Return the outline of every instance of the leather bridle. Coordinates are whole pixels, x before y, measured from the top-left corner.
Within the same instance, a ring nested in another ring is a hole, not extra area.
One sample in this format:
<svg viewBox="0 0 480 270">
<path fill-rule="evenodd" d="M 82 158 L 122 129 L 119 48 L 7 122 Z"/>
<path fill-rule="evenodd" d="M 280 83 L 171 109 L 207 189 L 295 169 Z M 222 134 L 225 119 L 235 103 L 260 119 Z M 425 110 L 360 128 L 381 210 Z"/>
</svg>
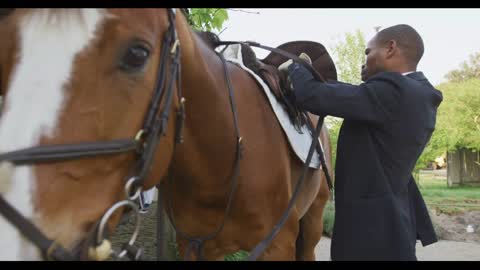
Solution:
<svg viewBox="0 0 480 270">
<path fill-rule="evenodd" d="M 136 161 L 125 183 L 125 198 L 111 206 L 92 229 L 84 241 L 82 248 L 77 251 L 69 251 L 55 241 L 48 238 L 31 222 L 17 211 L 0 195 L 0 213 L 11 223 L 29 240 L 40 249 L 44 258 L 50 260 L 79 260 L 83 259 L 104 260 L 113 255 L 119 259 L 127 255 L 130 259 L 137 260 L 142 259 L 142 250 L 133 245 L 139 233 L 140 222 L 137 205 L 133 202 L 139 197 L 144 182 L 149 172 L 161 136 L 165 136 L 174 93 L 174 83 L 176 83 L 179 106 L 176 112 L 175 143 L 183 142 L 182 134 L 183 124 L 185 118 L 184 105 L 184 99 L 181 92 L 181 78 L 180 52 L 179 41 L 175 27 L 175 9 L 167 9 L 169 25 L 163 38 L 156 84 L 142 128 L 133 139 L 124 139 L 74 144 L 50 145 L 44 145 L 0 154 L 0 162 L 10 162 L 17 166 L 42 163 L 67 161 L 75 159 L 135 152 L 136 156 Z M 243 146 L 238 126 L 238 120 L 234 97 L 234 93 L 228 71 L 226 61 L 221 53 L 217 53 L 222 61 L 225 79 L 228 87 L 230 102 L 235 130 L 234 138 L 236 145 L 234 162 L 230 178 L 231 188 L 222 223 L 211 233 L 205 236 L 193 236 L 182 231 L 176 226 L 173 216 L 173 208 L 168 196 L 166 209 L 177 235 L 184 238 L 189 242 L 185 256 L 187 259 L 192 250 L 197 253 L 197 259 L 203 259 L 203 245 L 205 241 L 213 239 L 223 228 L 228 217 L 236 189 Z M 331 192 L 333 187 L 327 168 L 322 147 L 318 140 L 324 117 L 320 116 L 316 129 L 304 111 L 308 127 L 313 138 L 311 146 L 300 176 L 286 210 L 270 234 L 251 251 L 248 260 L 256 260 L 269 245 L 286 221 L 299 193 L 300 188 L 304 180 L 315 149 L 320 155 L 320 160 Z M 116 210 L 126 206 L 131 207 L 136 215 L 136 227 L 129 242 L 124 244 L 121 251 L 117 252 L 111 249 L 110 242 L 104 237 L 107 222 Z M 296 56 L 282 50 L 265 46 L 252 42 L 218 42 L 217 46 L 223 45 L 244 44 L 269 50 L 282 55 L 306 66 L 318 80 L 324 81 L 323 77 L 314 70 L 312 66 Z M 169 180 L 173 178 L 171 166 L 169 172 Z M 170 76 L 167 81 L 167 68 Z M 163 111 L 160 107 L 163 102 Z"/>
<path fill-rule="evenodd" d="M 165 137 L 173 99 L 175 82 L 177 88 L 179 103 L 177 110 L 177 122 L 175 138 L 177 142 L 181 141 L 184 109 L 184 100 L 182 96 L 180 82 L 180 47 L 175 25 L 176 9 L 167 9 L 169 26 L 163 37 L 156 83 L 152 98 L 149 105 L 149 109 L 145 117 L 142 128 L 133 139 L 122 139 L 106 141 L 80 143 L 76 144 L 44 145 L 0 154 L 0 162 L 8 162 L 18 166 L 43 163 L 58 162 L 76 159 L 134 152 L 136 156 L 134 165 L 125 184 L 125 198 L 109 208 L 94 227 L 85 241 L 83 249 L 73 252 L 66 249 L 55 241 L 48 238 L 30 221 L 17 211 L 0 195 L 0 213 L 30 241 L 40 249 L 44 258 L 50 260 L 69 260 L 92 259 L 102 260 L 114 255 L 120 258 L 126 255 L 133 259 L 140 259 L 142 251 L 133 245 L 138 234 L 139 224 L 138 207 L 134 202 L 140 194 L 144 182 L 148 175 L 161 135 Z M 109 241 L 104 238 L 107 221 L 116 210 L 124 206 L 131 207 L 136 214 L 136 225 L 135 230 L 129 242 L 124 245 L 122 251 L 116 252 L 111 249 Z M 167 71 L 169 76 L 167 81 Z"/>
</svg>

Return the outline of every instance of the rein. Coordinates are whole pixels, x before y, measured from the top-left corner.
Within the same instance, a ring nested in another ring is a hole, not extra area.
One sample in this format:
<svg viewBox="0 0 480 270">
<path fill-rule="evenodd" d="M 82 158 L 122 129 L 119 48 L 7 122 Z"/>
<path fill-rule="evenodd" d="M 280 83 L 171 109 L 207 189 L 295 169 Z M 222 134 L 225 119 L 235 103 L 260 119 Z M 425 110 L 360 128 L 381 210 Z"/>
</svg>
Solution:
<svg viewBox="0 0 480 270">
<path fill-rule="evenodd" d="M 255 261 L 265 250 L 273 240 L 287 220 L 290 213 L 299 194 L 300 188 L 304 181 L 315 149 L 318 151 L 323 171 L 326 177 L 330 192 L 333 197 L 333 186 L 325 159 L 323 148 L 318 138 L 322 128 L 325 116 L 320 116 L 318 120 L 316 128 L 314 129 L 310 119 L 305 111 L 302 112 L 307 120 L 307 127 L 309 128 L 312 138 L 312 143 L 309 149 L 306 162 L 303 164 L 302 172 L 297 183 L 293 194 L 284 213 L 278 222 L 273 228 L 271 233 L 258 244 L 255 247 L 250 253 L 247 259 L 249 261 Z M 215 43 L 218 46 L 224 45 L 243 44 L 249 46 L 256 47 L 274 52 L 297 62 L 306 67 L 314 76 L 318 80 L 324 82 L 326 81 L 321 74 L 320 74 L 307 62 L 295 55 L 280 49 L 262 45 L 256 42 L 246 41 L 247 42 L 231 41 L 219 41 Z"/>
<path fill-rule="evenodd" d="M 185 253 L 184 260 L 188 259 L 192 250 L 196 251 L 198 260 L 203 260 L 203 246 L 205 241 L 213 239 L 223 228 L 229 213 L 236 187 L 239 170 L 239 164 L 241 157 L 241 138 L 239 134 L 237 115 L 233 92 L 233 89 L 227 69 L 226 61 L 221 53 L 217 53 L 223 63 L 224 75 L 226 80 L 229 93 L 229 98 L 232 111 L 235 130 L 235 134 L 237 141 L 235 161 L 230 180 L 231 184 L 231 189 L 225 210 L 222 222 L 215 231 L 205 236 L 192 236 L 180 230 L 175 223 L 171 201 L 166 197 L 167 214 L 176 233 L 188 241 L 187 251 Z M 287 220 L 290 213 L 299 194 L 300 188 L 303 183 L 315 149 L 320 155 L 320 159 L 330 192 L 333 194 L 333 186 L 325 159 L 323 149 L 318 139 L 323 125 L 324 116 L 320 116 L 315 130 L 306 112 L 302 112 L 307 120 L 307 124 L 313 139 L 309 152 L 293 194 L 284 213 L 277 224 L 274 227 L 271 233 L 254 248 L 247 259 L 249 261 L 255 261 L 260 256 L 273 240 Z M 243 44 L 261 48 L 272 51 L 300 63 L 309 69 L 318 80 L 325 81 L 325 79 L 308 63 L 296 56 L 280 49 L 265 46 L 252 42 L 220 41 L 215 44 L 217 47 L 222 45 Z M 173 174 L 170 168 L 168 179 L 173 179 Z M 160 200 L 157 200 L 157 208 L 161 206 Z M 161 232 L 160 227 L 157 227 L 157 235 Z M 161 214 L 157 209 L 157 218 Z M 159 219 L 156 226 L 160 226 Z M 157 249 L 157 258 L 160 254 Z"/>
<path fill-rule="evenodd" d="M 175 144 L 183 141 L 182 133 L 185 116 L 184 107 L 184 100 L 181 93 L 181 79 L 180 49 L 175 24 L 175 9 L 167 9 L 169 25 L 163 38 L 156 83 L 152 98 L 141 129 L 137 133 L 136 138 L 73 144 L 51 145 L 44 145 L 0 154 L 0 162 L 10 162 L 17 166 L 55 162 L 99 156 L 114 155 L 133 152 L 136 156 L 136 161 L 126 181 L 125 188 L 125 199 L 116 203 L 108 209 L 90 232 L 81 250 L 75 252 L 67 250 L 55 241 L 48 238 L 30 221 L 17 211 L 0 195 L 0 213 L 12 224 L 29 240 L 39 248 L 44 258 L 48 260 L 71 260 L 88 259 L 105 260 L 112 254 L 121 259 L 126 255 L 133 260 L 143 259 L 143 251 L 134 246 L 140 227 L 138 209 L 134 201 L 139 197 L 144 182 L 149 173 L 155 153 L 161 137 L 166 135 L 168 121 L 173 100 L 175 82 L 178 94 L 179 106 L 176 113 L 177 123 L 175 130 Z M 226 61 L 221 53 L 217 53 L 223 64 L 224 74 L 229 94 L 229 98 L 235 130 L 234 138 L 236 142 L 234 162 L 230 179 L 231 186 L 222 222 L 213 232 L 205 236 L 192 236 L 180 230 L 176 225 L 173 216 L 173 208 L 168 197 L 166 198 L 168 215 L 177 234 L 190 241 L 184 258 L 189 257 L 192 250 L 196 251 L 198 259 L 203 260 L 203 246 L 205 241 L 212 239 L 221 232 L 230 213 L 234 195 L 236 191 L 243 146 L 238 126 L 238 120 L 233 88 L 228 71 Z M 313 139 L 309 152 L 293 194 L 284 213 L 269 235 L 256 246 L 250 253 L 248 260 L 256 260 L 264 251 L 272 241 L 285 223 L 293 207 L 305 178 L 315 149 L 320 155 L 320 160 L 331 193 L 333 188 L 321 144 L 318 139 L 324 120 L 324 116 L 320 116 L 315 130 L 306 112 L 303 112 Z M 124 244 L 120 252 L 113 251 L 108 240 L 104 238 L 106 225 L 112 214 L 122 207 L 131 207 L 135 212 L 137 219 L 135 230 L 130 240 Z M 325 81 L 323 77 L 310 65 L 295 55 L 279 49 L 266 46 L 253 42 L 219 41 L 216 46 L 222 45 L 243 44 L 268 50 L 294 60 L 308 68 L 318 80 Z M 171 166 L 168 179 L 173 180 Z M 163 101 L 163 111 L 159 108 Z M 157 199 L 158 207 L 161 199 Z M 167 72 L 170 79 L 167 82 Z M 157 239 L 157 249 L 160 247 Z"/>
</svg>

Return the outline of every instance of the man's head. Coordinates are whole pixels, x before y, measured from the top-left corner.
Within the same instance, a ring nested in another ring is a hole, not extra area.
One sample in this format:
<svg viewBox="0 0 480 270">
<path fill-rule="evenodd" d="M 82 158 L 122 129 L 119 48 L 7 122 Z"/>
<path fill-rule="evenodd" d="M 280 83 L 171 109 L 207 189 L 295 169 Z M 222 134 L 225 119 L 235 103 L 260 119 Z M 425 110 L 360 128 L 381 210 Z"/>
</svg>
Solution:
<svg viewBox="0 0 480 270">
<path fill-rule="evenodd" d="M 382 30 L 375 35 L 368 43 L 365 53 L 366 55 L 366 63 L 362 67 L 361 75 L 363 81 L 382 71 L 401 72 L 415 71 L 418 64 L 424 52 L 424 47 L 422 39 L 415 29 L 408 25 L 400 24 Z"/>
</svg>

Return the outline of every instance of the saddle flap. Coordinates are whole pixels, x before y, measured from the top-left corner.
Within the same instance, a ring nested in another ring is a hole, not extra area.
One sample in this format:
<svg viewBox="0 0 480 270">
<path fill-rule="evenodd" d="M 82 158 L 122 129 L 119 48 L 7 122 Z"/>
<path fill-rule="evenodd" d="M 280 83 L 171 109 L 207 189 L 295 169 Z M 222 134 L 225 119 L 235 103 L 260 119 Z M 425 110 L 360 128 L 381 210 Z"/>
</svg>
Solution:
<svg viewBox="0 0 480 270">
<path fill-rule="evenodd" d="M 280 79 L 278 71 L 276 67 L 270 65 L 266 65 L 260 62 L 259 72 L 261 76 L 266 82 L 277 97 L 283 96 L 283 92 L 281 90 L 281 86 Z"/>
</svg>

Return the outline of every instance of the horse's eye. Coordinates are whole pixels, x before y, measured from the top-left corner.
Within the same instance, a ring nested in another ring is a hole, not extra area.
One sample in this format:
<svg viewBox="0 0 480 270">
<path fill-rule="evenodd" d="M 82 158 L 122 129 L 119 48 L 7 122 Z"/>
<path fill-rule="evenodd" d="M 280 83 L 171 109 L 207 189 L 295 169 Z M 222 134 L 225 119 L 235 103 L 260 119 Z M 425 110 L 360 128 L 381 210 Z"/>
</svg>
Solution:
<svg viewBox="0 0 480 270">
<path fill-rule="evenodd" d="M 137 44 L 128 48 L 126 52 L 123 56 L 120 62 L 120 67 L 125 71 L 129 72 L 133 72 L 141 70 L 145 65 L 150 55 L 150 51 L 146 46 Z"/>
</svg>

